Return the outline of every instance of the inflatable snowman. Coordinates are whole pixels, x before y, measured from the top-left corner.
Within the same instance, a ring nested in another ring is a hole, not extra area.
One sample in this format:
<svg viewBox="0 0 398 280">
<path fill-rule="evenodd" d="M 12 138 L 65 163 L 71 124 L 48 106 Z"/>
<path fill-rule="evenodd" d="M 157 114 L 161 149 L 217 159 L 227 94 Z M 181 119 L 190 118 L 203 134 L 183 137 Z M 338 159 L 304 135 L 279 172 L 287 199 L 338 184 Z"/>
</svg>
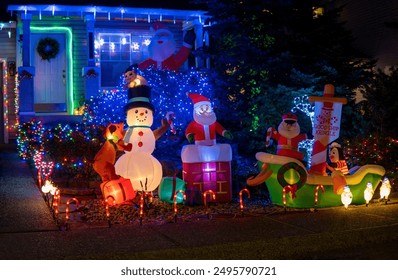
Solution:
<svg viewBox="0 0 398 280">
<path fill-rule="evenodd" d="M 121 176 L 130 180 L 135 191 L 144 191 L 148 192 L 153 191 L 159 186 L 162 178 L 162 167 L 160 163 L 152 154 L 155 148 L 155 142 L 158 137 L 152 129 L 154 108 L 150 101 L 151 88 L 145 84 L 140 86 L 134 87 L 128 89 L 128 102 L 124 109 L 127 115 L 126 120 L 128 128 L 125 135 L 124 142 L 132 144 L 132 149 L 121 156 L 115 164 L 116 173 Z M 168 127 L 161 127 L 162 131 L 166 131 Z"/>
</svg>

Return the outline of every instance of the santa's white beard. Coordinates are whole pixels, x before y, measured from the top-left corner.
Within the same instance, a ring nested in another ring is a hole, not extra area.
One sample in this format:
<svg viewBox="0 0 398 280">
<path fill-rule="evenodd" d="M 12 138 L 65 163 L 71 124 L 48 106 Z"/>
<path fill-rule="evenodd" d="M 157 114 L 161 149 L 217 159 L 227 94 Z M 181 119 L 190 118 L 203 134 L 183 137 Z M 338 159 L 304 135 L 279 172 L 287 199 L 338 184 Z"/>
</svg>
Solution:
<svg viewBox="0 0 398 280">
<path fill-rule="evenodd" d="M 195 121 L 200 124 L 205 125 L 210 125 L 216 122 L 216 116 L 214 112 L 211 113 L 207 115 L 199 115 L 194 113 L 193 116 Z"/>
<path fill-rule="evenodd" d="M 286 124 L 287 123 L 282 122 L 278 127 L 278 131 L 280 134 L 288 139 L 291 139 L 299 135 L 300 133 L 300 127 L 297 122 L 296 124 L 291 126 Z"/>
<path fill-rule="evenodd" d="M 148 47 L 149 54 L 151 58 L 152 59 L 158 62 L 161 62 L 165 60 L 173 54 L 176 48 L 176 44 L 174 40 L 164 40 L 161 44 L 156 40 L 151 41 L 151 42 Z"/>
</svg>

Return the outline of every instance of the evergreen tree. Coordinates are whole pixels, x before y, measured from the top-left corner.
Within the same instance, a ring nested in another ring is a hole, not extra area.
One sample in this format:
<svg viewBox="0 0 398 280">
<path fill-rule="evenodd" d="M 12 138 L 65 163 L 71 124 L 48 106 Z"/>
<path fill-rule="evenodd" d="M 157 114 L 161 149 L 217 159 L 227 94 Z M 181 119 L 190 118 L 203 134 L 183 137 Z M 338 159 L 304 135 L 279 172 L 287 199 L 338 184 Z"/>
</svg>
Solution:
<svg viewBox="0 0 398 280">
<path fill-rule="evenodd" d="M 339 20 L 340 7 L 336 7 L 335 1 L 301 1 L 297 0 L 283 1 L 264 0 L 260 1 L 240 0 L 206 0 L 213 23 L 209 29 L 212 41 L 208 52 L 214 62 L 214 67 L 225 83 L 220 85 L 220 93 L 226 93 L 230 100 L 231 110 L 235 110 L 242 129 L 236 132 L 239 142 L 243 143 L 245 152 L 252 153 L 257 150 L 264 150 L 265 132 L 268 126 L 278 126 L 282 115 L 293 107 L 293 98 L 303 95 L 323 95 L 324 84 L 331 83 L 337 88 L 335 95 L 347 97 L 349 101 L 343 108 L 341 136 L 347 136 L 362 133 L 363 128 L 355 102 L 355 90 L 369 79 L 374 62 L 365 57 L 352 47 L 353 38 L 350 33 Z M 299 114 L 299 123 L 309 123 L 303 116 Z M 307 124 L 302 127 L 302 132 L 311 133 Z M 358 120 L 354 125 L 351 120 Z"/>
<path fill-rule="evenodd" d="M 389 136 L 398 139 L 398 128 L 396 124 L 398 107 L 398 101 L 396 96 L 396 92 L 398 87 L 398 67 L 391 67 L 387 73 L 379 69 L 376 71 L 374 79 L 372 80 L 361 89 L 364 99 L 359 104 L 363 110 L 365 119 L 367 120 L 370 126 L 369 129 L 369 134 L 376 134 L 385 137 Z"/>
</svg>

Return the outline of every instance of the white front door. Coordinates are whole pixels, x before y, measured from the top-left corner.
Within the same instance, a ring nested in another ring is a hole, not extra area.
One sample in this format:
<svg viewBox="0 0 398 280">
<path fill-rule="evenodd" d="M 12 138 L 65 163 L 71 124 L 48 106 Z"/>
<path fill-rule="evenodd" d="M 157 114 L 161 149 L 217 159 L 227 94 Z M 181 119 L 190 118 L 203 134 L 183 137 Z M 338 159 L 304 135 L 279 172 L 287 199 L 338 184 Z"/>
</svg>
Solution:
<svg viewBox="0 0 398 280">
<path fill-rule="evenodd" d="M 38 113 L 57 113 L 68 112 L 67 87 L 67 80 L 66 47 L 66 37 L 64 33 L 31 33 L 31 65 L 35 67 L 34 86 L 34 110 Z M 37 47 L 41 39 L 45 38 L 50 38 L 56 40 L 59 44 L 59 50 L 55 57 L 44 61 L 37 51 Z"/>
</svg>

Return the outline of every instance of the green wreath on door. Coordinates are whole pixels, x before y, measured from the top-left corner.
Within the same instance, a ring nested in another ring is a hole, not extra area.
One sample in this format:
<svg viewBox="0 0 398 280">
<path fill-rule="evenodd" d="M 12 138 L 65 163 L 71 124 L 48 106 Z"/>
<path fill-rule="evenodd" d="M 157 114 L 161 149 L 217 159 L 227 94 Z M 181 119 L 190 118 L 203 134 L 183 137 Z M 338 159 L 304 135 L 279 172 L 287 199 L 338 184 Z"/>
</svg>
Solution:
<svg viewBox="0 0 398 280">
<path fill-rule="evenodd" d="M 42 60 L 46 60 L 48 61 L 51 59 L 56 57 L 59 51 L 59 46 L 60 48 L 59 42 L 52 38 L 48 37 L 44 38 L 39 40 L 41 41 L 39 41 L 36 49 Z"/>
</svg>

